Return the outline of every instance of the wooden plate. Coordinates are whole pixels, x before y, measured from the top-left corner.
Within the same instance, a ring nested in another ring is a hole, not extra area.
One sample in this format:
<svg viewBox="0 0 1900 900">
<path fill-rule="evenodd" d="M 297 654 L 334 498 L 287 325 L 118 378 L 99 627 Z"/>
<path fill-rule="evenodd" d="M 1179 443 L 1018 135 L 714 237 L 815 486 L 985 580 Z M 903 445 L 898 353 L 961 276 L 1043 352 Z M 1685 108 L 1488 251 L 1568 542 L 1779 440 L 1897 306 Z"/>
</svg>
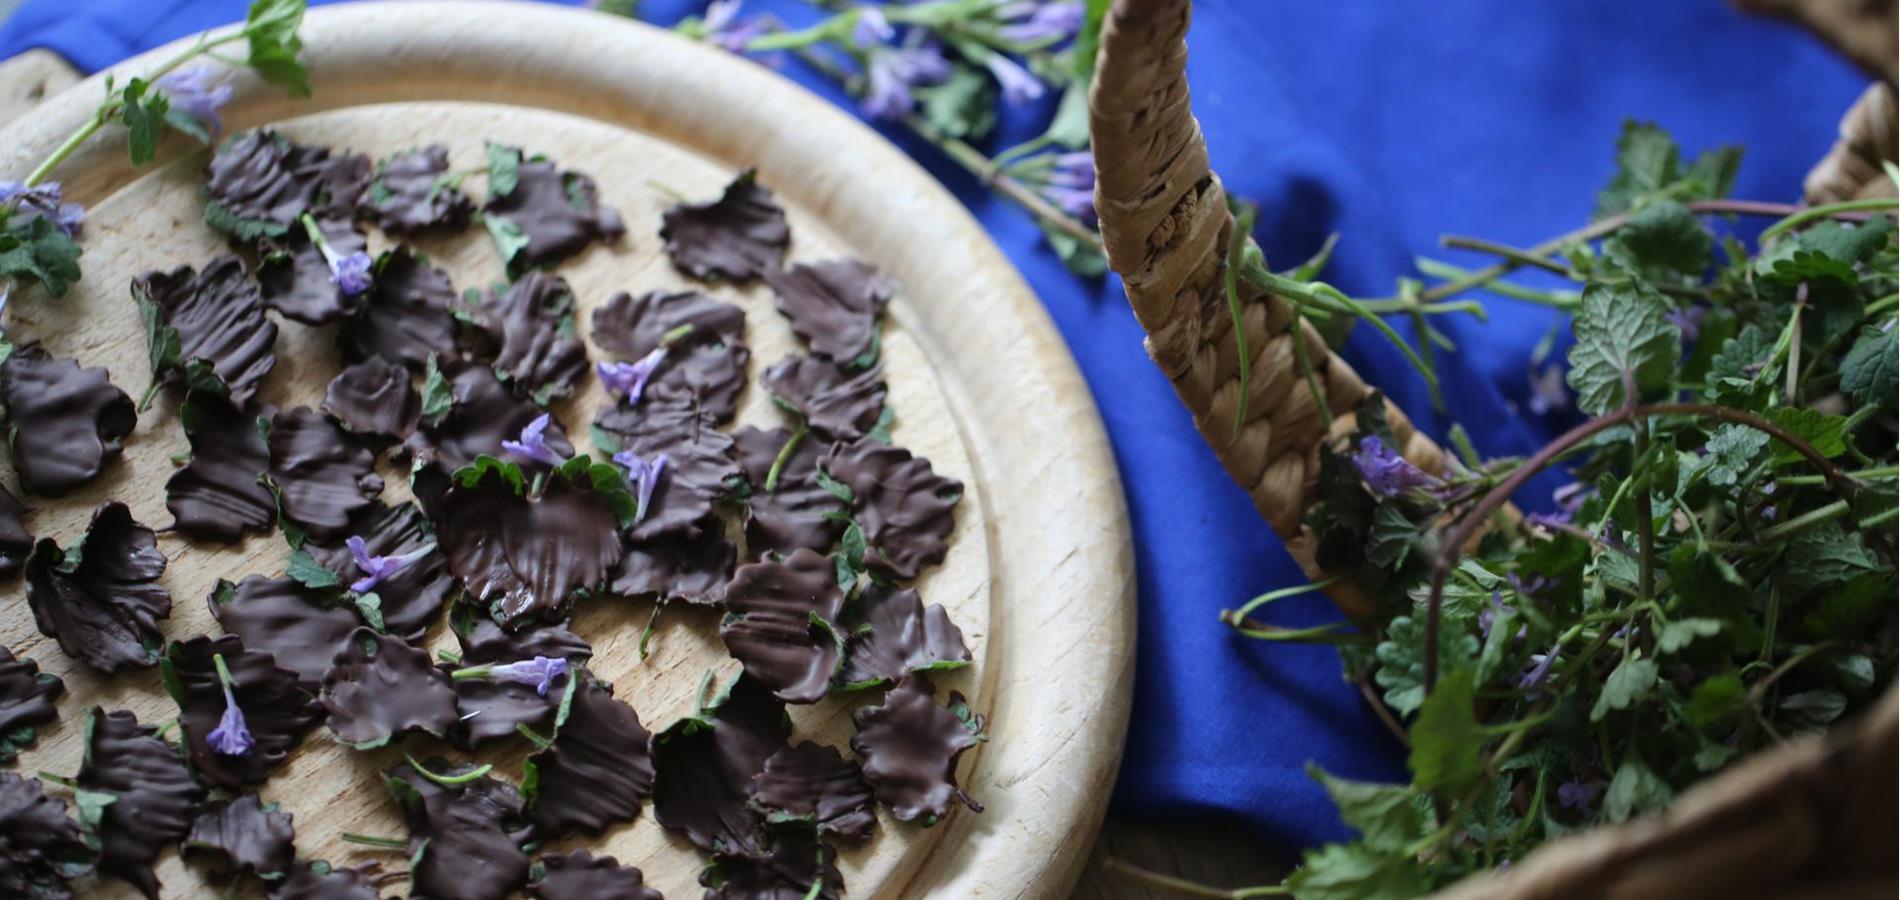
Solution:
<svg viewBox="0 0 1900 900">
<path fill-rule="evenodd" d="M 965 693 L 990 717 L 991 742 L 966 755 L 962 780 L 987 811 L 960 811 L 932 830 L 885 821 L 874 843 L 841 856 L 851 897 L 1063 896 L 1079 872 L 1111 787 L 1127 721 L 1134 625 L 1132 560 L 1120 485 L 1094 404 L 1060 338 L 1027 286 L 964 209 L 926 173 L 863 125 L 763 67 L 649 27 L 591 12 L 512 4 L 414 2 L 339 6 L 313 11 L 304 28 L 316 97 L 298 102 L 240 72 L 226 128 L 277 127 L 296 139 L 378 155 L 441 140 L 459 168 L 478 168 L 484 139 L 523 146 L 597 178 L 604 202 L 626 216 L 630 236 L 561 266 L 587 310 L 615 291 L 687 286 L 661 254 L 656 229 L 669 192 L 710 198 L 738 168 L 755 164 L 792 217 L 794 261 L 858 255 L 899 278 L 905 287 L 884 327 L 896 439 L 968 485 L 949 559 L 918 582 L 926 602 L 943 603 L 971 640 L 977 664 L 938 683 Z M 142 329 L 127 286 L 142 271 L 205 262 L 225 245 L 201 220 L 204 151 L 179 138 L 163 144 L 157 164 L 132 170 L 118 128 L 108 127 L 54 174 L 92 213 L 83 235 L 85 280 L 62 301 L 35 292 L 14 298 L 8 330 L 16 341 L 42 340 L 54 354 L 110 367 L 115 384 L 137 398 L 149 382 Z M 643 662 L 635 651 L 649 605 L 603 599 L 583 605 L 573 627 L 596 645 L 595 668 L 656 732 L 689 711 L 702 673 L 736 669 L 717 639 L 715 614 L 669 610 Z M 402 829 L 374 774 L 401 758 L 399 749 L 357 754 L 319 728 L 260 793 L 296 813 L 300 858 L 356 863 L 374 856 L 337 839 L 343 830 L 399 836 Z M 74 664 L 36 629 L 16 579 L 0 617 L 0 641 L 67 681 L 61 719 L 18 764 L 18 771 L 76 772 L 86 707 L 129 708 L 152 724 L 177 714 L 151 670 L 104 679 Z M 100 480 L 60 500 L 28 499 L 33 533 L 71 543 L 99 502 L 122 498 L 144 524 L 168 526 L 162 486 L 184 441 L 172 400 L 163 399 L 142 416 L 121 460 Z M 172 639 L 219 632 L 204 602 L 217 579 L 282 573 L 287 548 L 275 533 L 226 549 L 161 535 L 175 607 L 165 630 Z M 103 89 L 97 75 L 0 131 L 0 176 L 19 178 L 90 115 Z M 586 845 L 641 867 L 668 897 L 694 896 L 701 857 L 645 816 Z M 263 401 L 315 405 L 339 363 L 328 331 L 284 322 Z M 500 280 L 500 259 L 479 227 L 420 245 L 462 288 Z M 798 347 L 765 288 L 708 290 L 747 309 L 755 372 Z M 795 738 L 845 744 L 851 703 L 837 700 L 794 710 Z M 167 897 L 209 896 L 214 889 L 169 852 L 159 866 Z M 581 435 L 602 392 L 590 389 L 555 412 Z M 740 421 L 773 425 L 779 418 L 761 389 L 747 390 Z M 180 44 L 117 68 L 120 79 L 152 69 Z M 521 750 L 478 755 L 518 779 Z M 404 499 L 406 481 L 388 467 L 386 501 Z M 123 883 L 104 881 L 104 896 L 132 896 Z M 431 646 L 454 643 L 438 625 Z"/>
</svg>

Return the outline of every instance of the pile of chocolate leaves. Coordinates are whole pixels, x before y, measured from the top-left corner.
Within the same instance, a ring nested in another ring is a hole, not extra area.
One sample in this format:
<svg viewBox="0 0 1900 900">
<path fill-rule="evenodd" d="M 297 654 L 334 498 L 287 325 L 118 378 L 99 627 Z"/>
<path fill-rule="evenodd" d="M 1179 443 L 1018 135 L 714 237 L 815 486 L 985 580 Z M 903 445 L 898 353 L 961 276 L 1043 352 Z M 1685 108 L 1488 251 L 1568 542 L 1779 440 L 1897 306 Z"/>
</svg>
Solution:
<svg viewBox="0 0 1900 900">
<path fill-rule="evenodd" d="M 1267 595 L 1224 618 L 1253 638 L 1337 643 L 1348 678 L 1377 698 L 1409 750 L 1411 785 L 1361 784 L 1312 769 L 1360 838 L 1311 851 L 1283 886 L 1260 890 L 1309 898 L 1413 898 L 1474 872 L 1509 864 L 1548 840 L 1662 809 L 1683 790 L 1746 757 L 1848 717 L 1877 699 L 1895 675 L 1896 512 L 1896 244 L 1891 199 L 1804 209 L 1724 199 L 1741 157 L 1727 148 L 1687 160 L 1660 128 L 1631 123 L 1618 142 L 1618 169 L 1590 226 L 1531 251 L 1482 244 L 1507 262 L 1473 273 L 1428 263 L 1428 272 L 1451 280 L 1427 289 L 1426 303 L 1474 289 L 1564 309 L 1572 337 L 1565 362 L 1532 360 L 1532 395 L 1547 415 L 1574 405 L 1578 425 L 1527 459 L 1481 459 L 1462 429 L 1451 433 L 1458 456 L 1431 474 L 1403 459 L 1376 400 L 1361 409 L 1350 442 L 1323 450 L 1318 504 L 1307 516 L 1328 581 Z M 1253 616 L 1271 598 L 1346 583 L 1374 601 L 1368 620 L 1300 631 L 1273 628 Z M 1518 517 L 1507 501 L 1536 472 L 1567 471 L 1554 513 Z M 1498 280 L 1526 264 L 1578 283 L 1580 291 Z M 1764 215 L 1773 223 L 1755 236 L 1738 224 Z"/>
<path fill-rule="evenodd" d="M 72 808 L 37 782 L 0 771 L 0 895 L 69 897 L 68 880 L 96 871 L 157 897 L 154 859 L 171 845 L 230 879 L 259 878 L 275 898 L 377 898 L 383 880 L 406 875 L 416 897 L 656 897 L 634 866 L 584 852 L 540 854 L 551 841 L 602 834 L 634 820 L 650 800 L 657 821 L 704 853 L 706 897 L 842 897 L 836 846 L 869 840 L 883 806 L 896 821 L 929 827 L 959 804 L 981 809 L 956 783 L 958 756 L 984 739 L 983 722 L 954 690 L 941 702 L 930 678 L 973 659 L 959 628 L 907 584 L 945 559 L 963 486 L 892 440 L 880 321 L 898 286 L 872 266 L 851 258 L 791 263 L 788 216 L 750 170 L 707 201 L 667 209 L 657 235 L 677 271 L 709 288 L 614 294 L 580 322 L 578 298 L 553 266 L 627 230 L 587 176 L 518 149 L 491 145 L 477 172 L 451 170 L 446 146 L 427 146 L 379 160 L 258 130 L 226 139 L 207 164 L 205 222 L 229 238 L 229 253 L 135 278 L 130 292 L 146 325 L 153 385 L 144 402 L 167 398 L 189 446 L 165 488 L 174 531 L 206 546 L 281 531 L 283 574 L 220 582 L 208 600 L 222 635 L 167 634 L 171 598 L 156 534 L 119 502 L 104 503 L 76 541 L 34 540 L 21 501 L 0 492 L 0 567 L 22 576 L 36 623 L 68 656 L 102 675 L 157 667 L 180 715 L 164 726 L 96 707 L 83 713 L 86 758 L 78 773 L 44 775 L 70 791 Z M 28 497 L 63 497 L 109 471 L 136 419 L 133 402 L 103 370 L 53 357 L 19 333 L 0 371 L 16 469 Z M 705 687 L 691 716 L 651 729 L 629 704 L 638 695 L 591 672 L 589 636 L 568 629 L 575 604 L 638 601 L 710 617 L 742 673 Z M 257 794 L 317 729 L 361 751 L 402 745 L 405 761 L 381 779 L 409 833 L 344 839 L 398 853 L 407 870 L 335 867 L 298 852 L 291 815 Z M 745 309 L 710 290 L 762 283 L 806 350 L 762 367 L 784 425 L 728 430 L 751 376 Z M 338 362 L 319 408 L 267 406 L 280 328 L 333 333 Z M 0 658 L 0 756 L 9 761 L 57 716 L 62 682 L 7 654 Z M 402 240 L 466 230 L 480 219 L 513 280 L 459 295 L 449 276 Z M 786 708 L 841 696 L 855 706 L 849 752 L 797 738 Z M 586 454 L 549 402 L 605 391 Z M 492 748 L 531 752 L 517 781 L 468 756 Z M 386 503 L 381 459 L 406 470 L 414 500 Z M 432 658 L 423 643 L 445 618 L 460 647 Z M 463 190 L 470 176 L 486 181 L 481 202 Z M 373 224 L 392 247 L 371 255 Z"/>
</svg>

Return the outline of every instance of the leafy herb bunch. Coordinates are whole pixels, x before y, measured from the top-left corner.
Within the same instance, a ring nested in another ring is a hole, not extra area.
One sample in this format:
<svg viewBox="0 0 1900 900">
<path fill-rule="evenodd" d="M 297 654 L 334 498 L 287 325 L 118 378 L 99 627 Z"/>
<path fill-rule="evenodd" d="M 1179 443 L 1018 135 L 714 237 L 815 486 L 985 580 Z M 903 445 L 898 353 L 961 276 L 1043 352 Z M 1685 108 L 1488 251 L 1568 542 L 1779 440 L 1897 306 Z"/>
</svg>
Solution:
<svg viewBox="0 0 1900 900">
<path fill-rule="evenodd" d="M 1589 227 L 1529 251 L 1466 240 L 1506 260 L 1478 273 L 1431 264 L 1445 284 L 1401 286 L 1401 296 L 1426 304 L 1476 288 L 1573 312 L 1567 381 L 1586 420 L 1529 458 L 1481 460 L 1463 430 L 1452 431 L 1459 457 L 1435 476 L 1402 459 L 1376 399 L 1361 410 L 1350 446 L 1323 451 L 1318 503 L 1308 516 L 1329 581 L 1270 593 L 1223 618 L 1252 638 L 1337 643 L 1348 679 L 1377 694 L 1409 748 L 1411 785 L 1353 783 L 1312 768 L 1360 838 L 1312 851 L 1284 884 L 1221 895 L 1320 898 L 1410 897 L 1521 857 L 1544 841 L 1661 808 L 1683 789 L 1747 754 L 1828 725 L 1873 700 L 1895 672 L 1896 418 L 1896 241 L 1890 199 L 1803 209 L 1726 199 L 1741 153 L 1723 148 L 1686 163 L 1667 134 L 1652 125 L 1628 124 L 1618 145 L 1618 169 Z M 1348 581 L 1377 600 L 1372 621 L 1293 631 L 1262 624 L 1252 614 L 1271 600 Z M 1560 465 L 1576 479 L 1557 494 L 1558 513 L 1518 517 L 1507 501 L 1534 474 Z M 1323 301 L 1319 313 L 1342 309 L 1331 288 L 1242 266 L 1239 275 Z M 1704 221 L 1722 214 L 1778 217 L 1750 248 Z M 1580 283 L 1581 291 L 1548 292 L 1498 280 L 1522 265 L 1549 270 Z"/>
</svg>

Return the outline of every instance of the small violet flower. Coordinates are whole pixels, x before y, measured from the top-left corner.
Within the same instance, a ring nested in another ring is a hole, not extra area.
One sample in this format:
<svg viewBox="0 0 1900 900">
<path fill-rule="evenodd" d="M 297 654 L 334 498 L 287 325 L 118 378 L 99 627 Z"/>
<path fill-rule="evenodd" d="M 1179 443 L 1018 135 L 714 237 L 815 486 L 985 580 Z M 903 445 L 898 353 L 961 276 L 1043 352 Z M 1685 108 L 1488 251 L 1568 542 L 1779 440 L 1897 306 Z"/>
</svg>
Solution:
<svg viewBox="0 0 1900 900">
<path fill-rule="evenodd" d="M 545 432 L 551 421 L 551 414 L 543 413 L 522 429 L 518 440 L 502 440 L 501 447 L 504 451 L 527 459 L 558 466 L 567 461 L 546 443 Z"/>
<path fill-rule="evenodd" d="M 664 453 L 657 454 L 650 459 L 645 459 L 627 449 L 613 455 L 612 460 L 626 469 L 628 481 L 634 486 L 636 495 L 635 523 L 644 519 L 649 508 L 652 494 L 668 462 L 668 456 Z"/>
<path fill-rule="evenodd" d="M 233 756 L 243 756 L 249 753 L 256 743 L 232 692 L 230 675 L 221 655 L 216 655 L 214 661 L 222 687 L 226 706 L 218 725 L 206 737 L 214 751 L 222 755 Z"/>
<path fill-rule="evenodd" d="M 1368 435 L 1362 439 L 1358 450 L 1350 455 L 1350 460 L 1368 490 L 1382 497 L 1396 497 L 1412 489 L 1437 487 L 1442 483 L 1439 479 L 1424 472 L 1389 447 L 1378 436 Z"/>
<path fill-rule="evenodd" d="M 1012 3 L 997 9 L 999 18 L 1013 21 L 997 32 L 1006 40 L 1028 44 L 1059 43 L 1072 37 L 1079 31 L 1086 15 L 1083 3 L 1064 0 L 1058 2 L 1027 3 L 1023 2 Z"/>
<path fill-rule="evenodd" d="M 359 251 L 331 262 L 331 280 L 344 295 L 351 297 L 360 296 L 369 290 L 372 285 L 371 269 L 373 261 L 367 253 Z"/>
<path fill-rule="evenodd" d="M 1700 326 L 1708 312 L 1707 306 L 1693 305 L 1686 308 L 1673 309 L 1666 314 L 1666 319 L 1677 326 L 1681 343 L 1685 346 L 1693 344 L 1699 335 Z"/>
<path fill-rule="evenodd" d="M 1553 646 L 1548 654 L 1531 654 L 1532 667 L 1523 674 L 1517 686 L 1519 690 L 1528 694 L 1536 692 L 1546 681 L 1559 655 L 1561 644 Z"/>
<path fill-rule="evenodd" d="M 1555 490 L 1551 499 L 1559 506 L 1556 512 L 1546 513 L 1534 513 L 1526 518 L 1531 524 L 1549 528 L 1570 525 L 1591 490 L 1590 486 L 1577 481 Z"/>
<path fill-rule="evenodd" d="M 492 679 L 534 686 L 538 694 L 545 697 L 553 681 L 568 674 L 569 662 L 564 658 L 551 658 L 538 655 L 529 660 L 495 665 L 491 667 L 489 674 Z"/>
<path fill-rule="evenodd" d="M 346 544 L 357 568 L 363 573 L 363 577 L 352 583 L 349 589 L 357 593 L 367 593 L 408 565 L 424 557 L 435 550 L 436 544 L 428 543 L 408 553 L 388 556 L 376 556 L 368 553 L 366 541 L 358 535 L 347 538 Z"/>
<path fill-rule="evenodd" d="M 1598 784 L 1588 783 L 1576 780 L 1559 783 L 1557 790 L 1557 798 L 1560 806 L 1579 812 L 1588 813 L 1602 787 Z"/>
<path fill-rule="evenodd" d="M 611 393 L 625 395 L 630 406 L 639 403 L 648 382 L 667 355 L 668 347 L 663 345 L 656 348 L 641 359 L 632 363 L 616 362 L 612 363 L 602 362 L 597 364 L 597 373 L 605 388 Z"/>
<path fill-rule="evenodd" d="M 1001 86 L 1006 100 L 1010 105 L 1021 105 L 1041 98 L 1046 90 L 1044 84 L 1019 64 L 999 53 L 992 52 L 985 61 L 985 65 Z"/>
<path fill-rule="evenodd" d="M 86 211 L 80 204 L 62 202 L 60 182 L 47 182 L 31 187 L 16 181 L 0 181 L 0 203 L 13 205 L 38 217 L 49 219 L 69 237 L 74 237 L 86 218 Z"/>
<path fill-rule="evenodd" d="M 1088 151 L 1077 151 L 1055 155 L 1054 166 L 1046 178 L 1041 192 L 1071 216 L 1086 221 L 1094 217 L 1093 190 L 1095 179 L 1095 168 L 1092 153 Z"/>
<path fill-rule="evenodd" d="M 916 87 L 940 83 L 949 77 L 951 68 L 940 47 L 933 43 L 924 43 L 913 47 L 874 49 L 870 56 L 867 72 L 868 87 L 859 104 L 861 111 L 868 117 L 875 119 L 894 119 L 910 113 L 916 104 L 911 90 Z"/>
<path fill-rule="evenodd" d="M 156 87 L 167 95 L 173 108 L 182 110 L 203 125 L 207 133 L 215 138 L 221 131 L 220 109 L 233 97 L 233 87 L 228 84 L 212 85 L 210 80 L 213 74 L 209 67 L 195 66 L 164 75 L 156 83 Z"/>
<path fill-rule="evenodd" d="M 867 5 L 858 8 L 858 17 L 853 25 L 852 40 L 860 48 L 868 48 L 891 39 L 895 36 L 895 30 L 878 7 Z"/>
<path fill-rule="evenodd" d="M 1529 377 L 1530 391 L 1527 404 L 1532 413 L 1540 416 L 1569 408 L 1571 401 L 1562 365 L 1553 362 L 1541 369 L 1533 369 Z"/>
<path fill-rule="evenodd" d="M 741 20 L 738 15 L 744 0 L 714 0 L 708 6 L 703 19 L 706 40 L 733 53 L 745 53 L 747 44 L 768 31 L 768 23 L 761 16 Z"/>
</svg>

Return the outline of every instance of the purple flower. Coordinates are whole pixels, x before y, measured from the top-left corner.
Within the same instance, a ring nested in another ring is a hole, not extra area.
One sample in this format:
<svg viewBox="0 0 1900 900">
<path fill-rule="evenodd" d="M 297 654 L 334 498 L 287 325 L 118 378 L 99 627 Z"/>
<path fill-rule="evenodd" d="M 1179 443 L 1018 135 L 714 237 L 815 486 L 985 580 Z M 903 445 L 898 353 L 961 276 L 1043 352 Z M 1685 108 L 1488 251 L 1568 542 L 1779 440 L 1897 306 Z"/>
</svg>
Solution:
<svg viewBox="0 0 1900 900">
<path fill-rule="evenodd" d="M 610 393 L 625 394 L 629 405 L 637 405 L 649 380 L 667 355 L 668 347 L 662 344 L 634 363 L 616 362 L 612 363 L 602 362 L 597 364 L 597 373 L 604 386 Z"/>
<path fill-rule="evenodd" d="M 62 202 L 60 182 L 47 182 L 31 187 L 16 181 L 0 181 L 0 204 L 10 204 L 18 209 L 25 210 L 35 217 L 48 218 L 69 237 L 74 236 L 85 220 L 86 211 L 80 204 Z"/>
<path fill-rule="evenodd" d="M 875 119 L 894 119 L 909 113 L 915 106 L 911 88 L 941 82 L 949 76 L 951 66 L 935 43 L 924 43 L 914 47 L 874 49 L 870 56 L 867 72 L 867 88 L 860 101 L 860 109 L 868 117 Z"/>
<path fill-rule="evenodd" d="M 1557 798 L 1560 806 L 1579 812 L 1588 813 L 1601 789 L 1601 784 L 1587 783 L 1578 780 L 1574 780 L 1560 783 L 1557 789 Z"/>
<path fill-rule="evenodd" d="M 992 52 L 985 61 L 985 65 L 1002 87 L 1006 101 L 1012 105 L 1020 105 L 1039 99 L 1046 89 L 1042 82 L 1019 64 L 999 53 Z"/>
<path fill-rule="evenodd" d="M 1678 327 L 1681 343 L 1686 346 L 1694 343 L 1699 334 L 1700 325 L 1708 312 L 1707 308 L 1699 305 L 1692 305 L 1686 308 L 1674 309 L 1666 314 L 1666 319 Z"/>
<path fill-rule="evenodd" d="M 350 536 L 345 542 L 356 566 L 365 575 L 351 584 L 349 589 L 357 593 L 366 593 L 372 590 L 385 579 L 392 576 L 406 566 L 422 558 L 435 550 L 436 545 L 432 542 L 405 554 L 386 556 L 376 556 L 368 553 L 366 541 L 358 536 Z"/>
<path fill-rule="evenodd" d="M 344 295 L 351 297 L 360 296 L 372 287 L 372 279 L 370 271 L 373 261 L 367 253 L 359 251 L 331 262 L 332 271 L 331 280 L 341 291 Z"/>
<path fill-rule="evenodd" d="M 1535 693 L 1546 681 L 1559 655 L 1561 643 L 1552 647 L 1548 654 L 1532 654 L 1530 658 L 1534 665 L 1523 674 L 1517 686 L 1520 691 L 1527 693 Z"/>
<path fill-rule="evenodd" d="M 490 677 L 496 680 L 512 682 L 534 686 L 538 694 L 545 697 L 553 681 L 569 673 L 569 662 L 564 658 L 551 658 L 538 655 L 529 660 L 493 665 L 489 672 Z"/>
<path fill-rule="evenodd" d="M 868 48 L 895 37 L 895 31 L 879 7 L 867 5 L 858 8 L 858 17 L 853 26 L 852 41 L 861 48 Z"/>
<path fill-rule="evenodd" d="M 1093 189 L 1096 174 L 1092 153 L 1088 151 L 1076 151 L 1055 155 L 1053 167 L 1045 177 L 1041 193 L 1073 217 L 1086 221 L 1094 216 Z"/>
<path fill-rule="evenodd" d="M 1085 19 L 1084 4 L 1077 2 L 1056 2 L 1030 3 L 1019 2 L 1006 5 L 997 11 L 999 17 L 1013 22 L 997 31 L 1004 39 L 1025 44 L 1057 43 L 1075 36 Z"/>
<path fill-rule="evenodd" d="M 1541 369 L 1533 369 L 1529 377 L 1530 391 L 1527 404 L 1531 412 L 1536 415 L 1544 415 L 1569 408 L 1571 402 L 1565 379 L 1565 374 L 1561 364 L 1553 362 Z"/>
<path fill-rule="evenodd" d="M 231 677 L 222 655 L 214 655 L 213 660 L 223 691 L 226 706 L 217 727 L 207 734 L 207 740 L 217 753 L 229 756 L 242 756 L 248 754 L 255 745 L 255 741 L 231 690 Z"/>
<path fill-rule="evenodd" d="M 1507 573 L 1507 582 L 1519 595 L 1535 600 L 1536 595 L 1549 588 L 1555 586 L 1555 582 L 1541 574 L 1536 574 L 1527 579 L 1521 579 L 1516 572 Z"/>
<path fill-rule="evenodd" d="M 1553 529 L 1557 526 L 1570 525 L 1591 490 L 1589 485 L 1579 482 L 1574 482 L 1555 490 L 1552 495 L 1552 499 L 1558 506 L 1558 511 L 1550 513 L 1534 513 L 1527 517 L 1527 521 L 1531 524 Z"/>
<path fill-rule="evenodd" d="M 232 98 L 233 88 L 228 84 L 213 85 L 209 82 L 214 72 L 208 67 L 196 66 L 162 76 L 156 83 L 156 87 L 168 96 L 173 108 L 181 109 L 203 125 L 208 134 L 214 137 L 221 132 L 220 108 Z"/>
<path fill-rule="evenodd" d="M 9 281 L 5 282 L 0 282 L 0 336 L 4 336 L 4 327 L 5 311 L 9 300 L 12 283 Z"/>
<path fill-rule="evenodd" d="M 551 414 L 543 413 L 522 429 L 518 440 L 502 440 L 501 447 L 504 451 L 524 458 L 557 466 L 564 464 L 567 460 L 546 444 L 545 432 L 551 421 Z"/>
<path fill-rule="evenodd" d="M 1362 439 L 1358 450 L 1349 457 L 1367 489 L 1382 497 L 1396 497 L 1412 489 L 1437 487 L 1442 483 L 1439 479 L 1422 471 L 1389 447 L 1378 436 L 1368 435 Z"/>
<path fill-rule="evenodd" d="M 744 53 L 749 42 L 768 32 L 769 25 L 763 17 L 737 18 L 744 0 L 714 0 L 708 5 L 703 21 L 706 40 L 733 53 Z"/>
<path fill-rule="evenodd" d="M 637 500 L 635 523 L 645 518 L 653 492 L 668 462 L 668 455 L 661 452 L 650 459 L 644 459 L 630 450 L 624 450 L 613 455 L 612 460 L 626 469 L 627 479 L 635 487 Z"/>
</svg>

